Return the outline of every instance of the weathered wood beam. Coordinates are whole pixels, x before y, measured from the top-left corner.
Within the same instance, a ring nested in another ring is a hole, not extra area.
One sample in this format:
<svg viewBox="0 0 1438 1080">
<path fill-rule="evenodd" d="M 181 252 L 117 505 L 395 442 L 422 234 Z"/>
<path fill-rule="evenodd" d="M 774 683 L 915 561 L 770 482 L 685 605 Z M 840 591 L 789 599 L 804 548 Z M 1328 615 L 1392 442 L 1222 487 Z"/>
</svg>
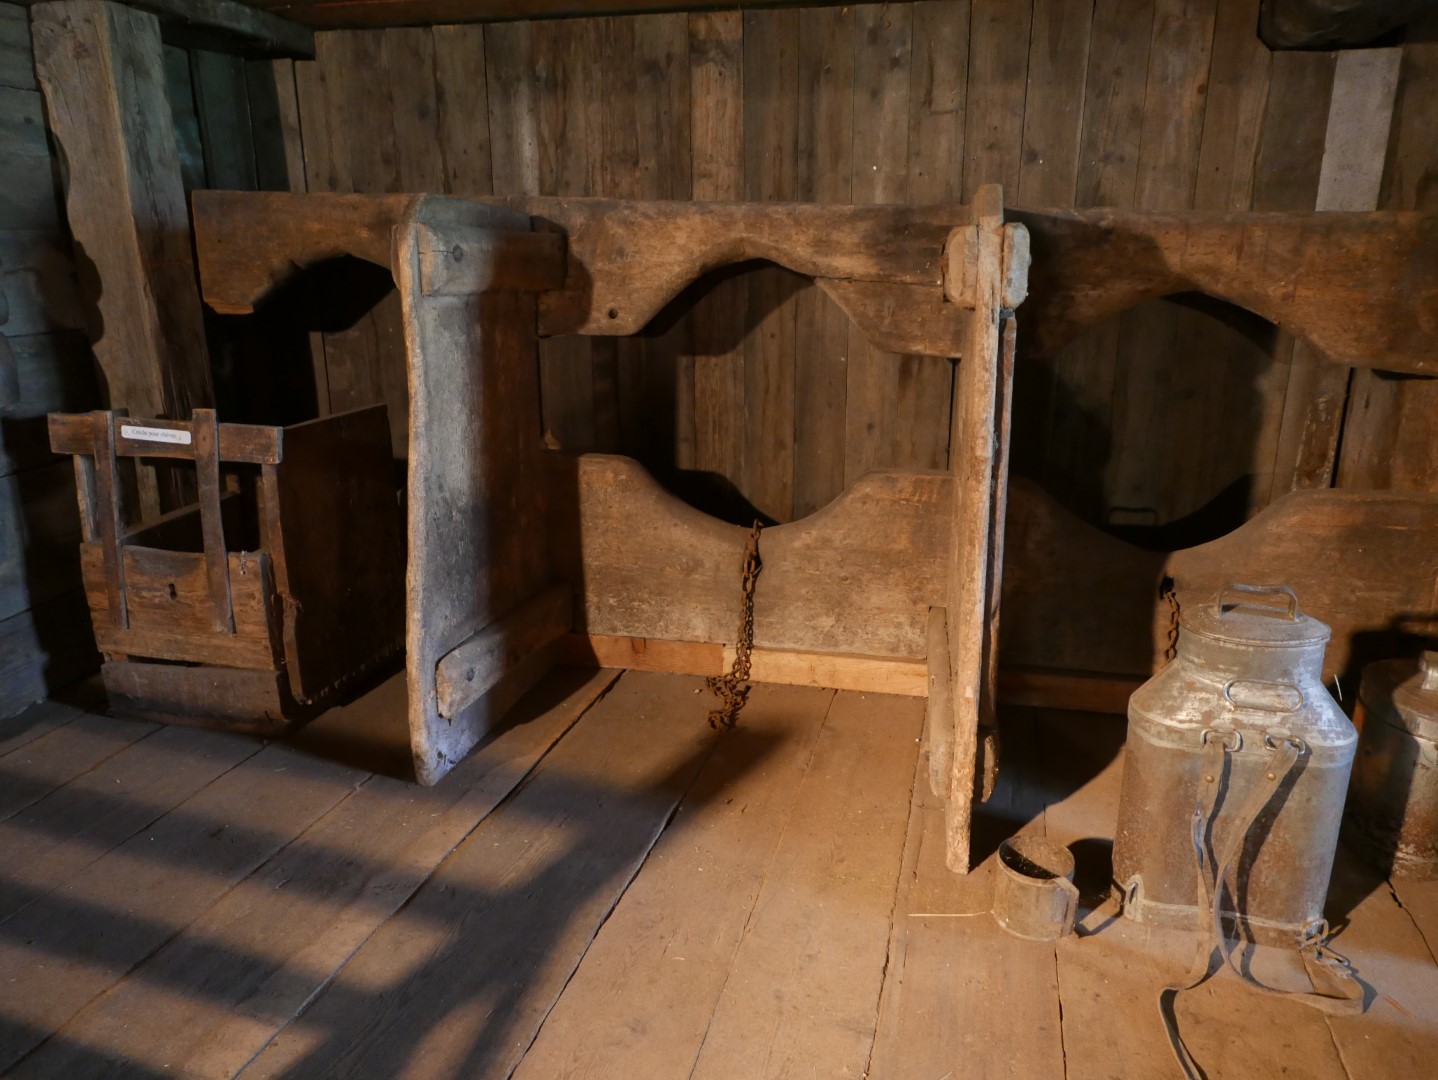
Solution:
<svg viewBox="0 0 1438 1080">
<path fill-rule="evenodd" d="M 1330 360 L 1342 365 L 1438 375 L 1433 327 L 1438 324 L 1438 216 L 1419 213 L 1220 213 L 1166 214 L 1100 209 L 1014 211 L 1013 216 L 1030 228 L 1034 261 L 1025 313 L 1028 345 L 1035 355 L 1052 355 L 1084 330 L 1143 301 L 1195 290 L 1234 303 L 1304 338 Z"/>
<path fill-rule="evenodd" d="M 284 16 L 316 29 L 358 28 L 573 17 L 592 17 L 653 12 L 726 8 L 802 6 L 825 6 L 838 0 L 597 0 L 591 3 L 584 0 L 366 0 L 360 4 L 352 0 L 248 0 L 253 6 Z"/>
<path fill-rule="evenodd" d="M 159 17 L 164 38 L 175 44 L 212 48 L 253 57 L 286 57 L 312 59 L 315 54 L 313 29 L 264 8 L 271 5 L 243 3 L 238 0 L 122 0 L 127 6 Z M 40 0 L 10 0 L 25 6 L 39 6 Z"/>
<path fill-rule="evenodd" d="M 82 294 L 91 308 L 89 331 L 95 356 L 104 378 L 107 403 L 146 416 L 189 417 L 195 408 L 212 406 L 214 394 L 190 242 L 190 227 L 170 109 L 166 93 L 159 22 L 156 16 L 104 0 L 64 0 L 38 4 L 31 10 L 35 60 L 50 127 L 68 164 L 66 208 L 80 270 Z"/>
</svg>

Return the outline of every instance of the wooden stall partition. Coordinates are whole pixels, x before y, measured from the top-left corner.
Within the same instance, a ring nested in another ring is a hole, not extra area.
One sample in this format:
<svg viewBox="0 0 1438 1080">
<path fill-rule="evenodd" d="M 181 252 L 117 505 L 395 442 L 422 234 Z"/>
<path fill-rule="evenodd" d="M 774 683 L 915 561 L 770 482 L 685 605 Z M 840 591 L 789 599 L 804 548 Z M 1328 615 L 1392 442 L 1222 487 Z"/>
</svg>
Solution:
<svg viewBox="0 0 1438 1080">
<path fill-rule="evenodd" d="M 532 231 L 528 215 L 492 206 L 435 196 L 414 198 L 394 229 L 392 264 L 402 303 L 409 382 L 408 537 L 406 644 L 411 741 L 417 778 L 434 784 L 480 740 L 492 724 L 549 665 L 542 649 L 526 658 L 493 646 L 493 635 L 529 634 L 533 617 L 524 610 L 550 584 L 536 350 L 535 290 L 558 287 L 563 281 L 562 238 Z M 447 692 L 441 712 L 440 666 L 457 653 L 448 665 L 473 692 Z M 477 664 L 495 670 L 464 677 Z"/>
</svg>

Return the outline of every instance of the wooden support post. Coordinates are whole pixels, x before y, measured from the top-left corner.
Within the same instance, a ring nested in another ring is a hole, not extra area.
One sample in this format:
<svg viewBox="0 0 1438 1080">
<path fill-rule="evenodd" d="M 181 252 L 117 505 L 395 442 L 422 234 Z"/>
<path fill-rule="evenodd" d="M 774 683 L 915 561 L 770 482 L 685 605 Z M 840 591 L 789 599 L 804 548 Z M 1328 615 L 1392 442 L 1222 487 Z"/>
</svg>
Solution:
<svg viewBox="0 0 1438 1080">
<path fill-rule="evenodd" d="M 949 273 L 950 300 L 974 306 L 966 348 L 959 363 L 951 425 L 950 464 L 958 488 L 953 507 L 946 621 L 951 697 L 950 769 L 947 784 L 947 864 L 962 874 L 969 870 L 972 805 L 978 785 L 981 728 L 993 729 L 996 623 L 1007 460 L 1007 419 L 1012 373 L 1012 336 L 1004 332 L 1005 300 L 1021 301 L 1026 287 L 1027 247 L 1016 237 L 1006 242 L 1002 190 L 991 184 L 975 193 L 975 229 L 954 230 L 948 250 L 971 252 L 963 273 Z"/>
<path fill-rule="evenodd" d="M 418 199 L 394 230 L 393 269 L 403 308 L 409 391 L 407 664 L 410 730 L 417 777 L 424 785 L 436 782 L 479 741 L 522 689 L 543 673 L 544 653 L 473 699 L 457 685 L 441 706 L 441 661 L 486 628 L 530 599 L 550 582 L 550 557 L 545 537 L 545 485 L 540 430 L 535 297 L 528 289 L 560 286 L 564 269 L 551 244 L 516 244 L 500 235 L 481 237 L 481 230 L 528 230 L 530 218 L 514 211 L 435 196 Z M 436 272 L 434 253 L 453 253 L 457 245 L 476 263 L 462 274 Z"/>
<path fill-rule="evenodd" d="M 235 632 L 228 562 L 220 504 L 221 492 L 218 423 L 215 410 L 201 409 L 194 412 L 192 437 L 195 460 L 204 552 L 211 603 L 213 628 L 218 632 L 231 634 Z"/>
<path fill-rule="evenodd" d="M 49 124 L 68 164 L 66 204 L 86 299 L 93 308 L 89 326 L 95 355 L 104 376 L 107 403 L 143 416 L 187 418 L 195 408 L 213 405 L 213 390 L 191 249 L 190 228 L 169 104 L 166 96 L 159 20 L 155 16 L 104 0 L 63 0 L 38 4 L 31 9 L 36 70 L 44 96 Z M 153 488 L 142 484 L 142 504 L 154 502 Z M 145 517 L 152 516 L 159 507 L 144 504 Z"/>
</svg>

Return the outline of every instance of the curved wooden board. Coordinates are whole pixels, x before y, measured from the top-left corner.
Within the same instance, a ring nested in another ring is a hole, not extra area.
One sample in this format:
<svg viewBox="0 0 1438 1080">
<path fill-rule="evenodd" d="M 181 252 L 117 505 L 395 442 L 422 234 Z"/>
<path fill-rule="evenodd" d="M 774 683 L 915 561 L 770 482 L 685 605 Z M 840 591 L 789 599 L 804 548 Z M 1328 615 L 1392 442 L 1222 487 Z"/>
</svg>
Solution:
<svg viewBox="0 0 1438 1080">
<path fill-rule="evenodd" d="M 942 473 L 875 472 L 865 476 L 826 507 L 802 520 L 765 530 L 759 543 L 764 565 L 755 594 L 755 643 L 762 648 L 917 659 L 925 657 L 929 606 L 943 605 L 952 478 Z M 736 638 L 740 612 L 740 570 L 749 530 L 710 518 L 667 491 L 634 459 L 587 453 L 576 457 L 554 454 L 551 464 L 551 537 L 568 547 L 556 552 L 557 567 L 573 584 L 577 599 L 576 628 L 590 634 L 675 641 L 732 643 Z"/>
<path fill-rule="evenodd" d="M 1181 608 L 1205 602 L 1227 581 L 1284 583 L 1296 591 L 1303 610 L 1330 625 L 1333 635 L 1324 663 L 1325 678 L 1356 676 L 1358 666 L 1412 644 L 1406 637 L 1438 634 L 1438 495 L 1336 490 L 1292 491 L 1226 537 L 1169 554 L 1142 550 L 1114 538 L 1069 513 L 1032 482 L 1015 480 L 1010 491 L 1003 598 L 1004 630 L 999 651 L 1003 667 L 1060 669 L 1144 677 L 1162 664 L 1169 624 L 1169 608 L 1158 596 L 1163 577 L 1172 576 Z"/>
<path fill-rule="evenodd" d="M 1300 336 L 1328 358 L 1342 365 L 1438 375 L 1438 215 L 1419 213 L 1285 213 L 1163 214 L 1104 209 L 1100 210 L 1025 210 L 1010 213 L 1029 228 L 1033 259 L 1026 313 L 1026 345 L 1036 355 L 1052 355 L 1088 327 L 1148 299 L 1194 290 L 1234 303 Z"/>
<path fill-rule="evenodd" d="M 626 335 L 636 333 L 689 284 L 710 271 L 749 260 L 767 260 L 809 277 L 916 285 L 943 285 L 943 248 L 950 229 L 972 220 L 969 207 L 856 206 L 778 203 L 712 203 L 533 198 L 510 202 L 568 236 L 569 270 L 564 288 L 540 298 L 541 334 Z"/>
</svg>

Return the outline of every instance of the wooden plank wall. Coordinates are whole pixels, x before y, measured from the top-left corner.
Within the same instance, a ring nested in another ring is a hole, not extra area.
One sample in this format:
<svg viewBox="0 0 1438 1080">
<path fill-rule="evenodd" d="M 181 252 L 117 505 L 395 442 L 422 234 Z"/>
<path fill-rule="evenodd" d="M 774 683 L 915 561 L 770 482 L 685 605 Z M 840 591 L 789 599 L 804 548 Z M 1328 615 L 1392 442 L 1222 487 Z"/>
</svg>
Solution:
<svg viewBox="0 0 1438 1080">
<path fill-rule="evenodd" d="M 1336 57 L 1329 53 L 1270 53 L 1256 38 L 1258 0 L 928 0 L 916 3 L 708 12 L 320 33 L 315 61 L 295 64 L 306 178 L 311 190 L 865 202 L 966 202 L 981 183 L 1002 182 L 1011 203 L 1030 206 L 1120 206 L 1159 210 L 1314 209 L 1325 146 Z M 1285 335 L 1159 300 L 1114 319 L 1049 362 L 1019 360 L 1012 464 L 1092 522 L 1171 523 L 1218 499 L 1212 532 L 1219 535 L 1293 485 L 1342 483 L 1434 487 L 1432 381 L 1361 378 L 1352 434 L 1337 452 L 1350 374 L 1297 357 Z M 718 474 L 767 517 L 781 521 L 812 512 L 871 467 L 939 468 L 945 459 L 952 366 L 945 361 L 880 354 L 853 332 L 838 309 L 805 279 L 768 266 L 704 283 L 695 302 L 638 340 L 552 340 L 542 354 L 545 427 L 558 446 L 630 453 L 673 482 L 675 469 Z M 1432 197 L 1434 45 L 1406 47 L 1382 205 L 1415 206 Z M 398 325 L 389 301 L 350 332 L 328 338 L 326 374 L 331 408 L 388 399 L 399 430 Z M 719 504 L 736 520 L 746 511 L 733 500 Z"/>
<path fill-rule="evenodd" d="M 95 408 L 100 398 L 84 328 L 86 315 L 77 297 L 75 261 L 62 213 L 55 159 L 47 139 L 42 101 L 35 79 L 27 10 L 10 3 L 0 3 L 0 162 L 4 163 L 4 183 L 0 187 L 0 716 L 11 714 L 64 684 L 96 662 L 78 568 L 79 527 L 71 465 L 50 455 L 44 415 L 52 410 Z"/>
</svg>

